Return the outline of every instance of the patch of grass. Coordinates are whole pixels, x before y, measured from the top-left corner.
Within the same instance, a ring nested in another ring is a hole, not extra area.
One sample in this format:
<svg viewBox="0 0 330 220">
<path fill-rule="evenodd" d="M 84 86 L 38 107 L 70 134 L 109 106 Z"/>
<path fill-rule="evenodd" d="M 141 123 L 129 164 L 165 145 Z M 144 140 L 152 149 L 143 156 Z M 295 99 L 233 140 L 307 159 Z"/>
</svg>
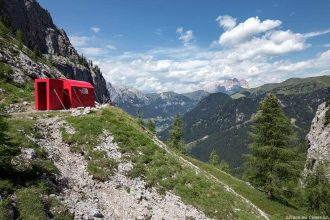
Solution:
<svg viewBox="0 0 330 220">
<path fill-rule="evenodd" d="M 31 81 L 27 82 L 25 85 L 21 86 L 15 85 L 6 81 L 2 79 L 0 79 L 0 88 L 4 90 L 4 91 L 0 93 L 0 103 L 3 105 L 7 106 L 11 104 L 25 102 L 23 101 L 32 102 L 34 99 L 34 91 L 33 82 Z"/>
<path fill-rule="evenodd" d="M 31 148 L 35 149 L 39 148 L 39 146 L 28 138 L 27 135 L 32 136 L 33 136 L 33 128 L 36 122 L 32 119 L 28 119 L 24 118 L 25 119 L 18 118 L 8 117 L 7 116 L 6 121 L 8 125 L 8 129 L 6 133 L 10 140 L 10 143 L 14 146 L 20 147 L 23 148 Z"/>
<path fill-rule="evenodd" d="M 49 175 L 60 174 L 59 170 L 58 169 L 53 163 L 52 161 L 43 159 L 35 159 L 37 160 L 33 160 L 32 164 L 37 170 L 42 172 L 43 173 L 47 173 Z"/>
<path fill-rule="evenodd" d="M 5 219 L 9 219 L 8 211 L 8 207 L 9 203 L 8 200 L 4 200 L 0 201 L 0 219 L 5 220 Z"/>
<path fill-rule="evenodd" d="M 13 73 L 13 72 L 12 68 L 8 65 L 4 63 L 0 62 L 0 80 L 6 80 L 8 79 L 8 75 L 14 74 Z"/>
<path fill-rule="evenodd" d="M 115 170 L 116 170 L 118 164 L 117 163 L 115 160 L 108 158 L 103 158 L 99 159 L 93 159 L 89 161 L 88 160 L 88 164 L 87 169 L 89 173 L 93 175 L 93 178 L 98 179 L 103 181 L 108 179 L 108 177 L 113 175 Z"/>
<path fill-rule="evenodd" d="M 53 215 L 53 219 L 56 220 L 72 220 L 74 216 L 69 212 L 69 210 L 64 207 L 58 199 L 54 198 L 50 198 L 47 205 L 49 206 L 48 208 Z"/>
<path fill-rule="evenodd" d="M 44 206 L 41 199 L 41 192 L 36 188 L 24 188 L 16 191 L 17 202 L 17 206 L 19 214 L 19 218 L 21 219 L 28 220 L 34 220 L 36 219 L 41 220 L 45 220 L 47 219 Z"/>
</svg>

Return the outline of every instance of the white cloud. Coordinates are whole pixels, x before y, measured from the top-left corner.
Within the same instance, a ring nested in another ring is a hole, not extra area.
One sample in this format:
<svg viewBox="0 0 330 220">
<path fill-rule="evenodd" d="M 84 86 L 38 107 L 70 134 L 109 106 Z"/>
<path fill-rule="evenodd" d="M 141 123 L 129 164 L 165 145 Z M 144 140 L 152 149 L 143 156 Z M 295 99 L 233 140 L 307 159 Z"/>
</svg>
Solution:
<svg viewBox="0 0 330 220">
<path fill-rule="evenodd" d="M 101 29 L 102 28 L 96 27 L 91 27 L 91 30 L 95 33 L 99 33 Z"/>
<path fill-rule="evenodd" d="M 186 31 L 182 28 L 184 27 L 178 27 L 176 31 L 179 35 L 179 40 L 181 40 L 185 46 L 190 45 L 192 41 L 194 38 L 193 31 L 191 30 L 186 30 Z"/>
<path fill-rule="evenodd" d="M 220 36 L 219 41 L 220 44 L 225 46 L 229 45 L 233 45 L 248 40 L 254 36 L 263 33 L 281 25 L 281 21 L 277 20 L 268 20 L 262 21 L 257 17 L 252 17 L 239 24 L 235 27 L 231 29 L 227 30 Z"/>
<path fill-rule="evenodd" d="M 330 29 L 328 29 L 323 31 L 313 32 L 307 33 L 303 35 L 305 38 L 315 37 L 318 36 L 330 33 Z"/>
<path fill-rule="evenodd" d="M 109 44 L 105 46 L 107 47 L 106 48 L 110 49 L 111 50 L 116 50 L 117 49 L 114 45 L 110 44 Z"/>
<path fill-rule="evenodd" d="M 195 39 L 193 33 L 181 27 L 176 30 L 179 35 L 179 39 L 183 42 L 183 46 L 172 48 L 155 48 L 148 51 L 138 53 L 130 51 L 114 56 L 110 54 L 109 50 L 102 60 L 100 56 L 94 63 L 99 65 L 106 79 L 112 83 L 131 86 L 144 91 L 153 92 L 162 92 L 166 91 L 187 92 L 202 89 L 206 84 L 235 77 L 247 80 L 252 87 L 266 83 L 279 82 L 291 77 L 297 77 L 312 76 L 330 73 L 330 49 L 309 58 L 293 61 L 288 54 L 303 51 L 311 45 L 305 41 L 309 38 L 329 33 L 329 30 L 306 33 L 296 33 L 291 30 L 286 30 L 280 27 L 281 21 L 275 20 L 268 20 L 260 21 L 258 17 L 250 18 L 236 25 L 236 18 L 221 16 L 216 20 L 226 31 L 219 37 L 218 44 L 220 39 L 225 39 L 219 48 L 201 48 L 191 42 Z M 103 53 L 99 49 L 89 49 L 88 53 Z"/>
<path fill-rule="evenodd" d="M 223 15 L 225 16 L 219 16 L 216 20 L 219 24 L 221 28 L 222 26 L 225 30 L 229 30 L 235 27 L 236 25 L 236 18 L 232 18 L 234 17 L 227 15 Z"/>
<path fill-rule="evenodd" d="M 86 36 L 72 35 L 70 36 L 69 37 L 70 41 L 74 47 L 79 47 L 86 46 L 89 40 L 90 42 L 91 38 Z"/>
</svg>

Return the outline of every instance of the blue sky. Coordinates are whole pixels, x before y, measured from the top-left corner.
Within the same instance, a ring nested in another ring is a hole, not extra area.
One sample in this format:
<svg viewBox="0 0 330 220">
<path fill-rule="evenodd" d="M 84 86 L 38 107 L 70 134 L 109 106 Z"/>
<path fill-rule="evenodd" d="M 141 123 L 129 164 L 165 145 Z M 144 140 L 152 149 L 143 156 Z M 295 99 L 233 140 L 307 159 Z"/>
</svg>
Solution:
<svg viewBox="0 0 330 220">
<path fill-rule="evenodd" d="M 293 77 L 301 77 L 325 74 L 330 75 L 330 12 L 330 1 L 324 0 L 259 1 L 181 0 L 99 0 L 95 1 L 79 0 L 39 0 L 40 4 L 50 12 L 56 25 L 66 31 L 71 41 L 79 52 L 94 60 L 101 68 L 106 79 L 115 84 L 131 86 L 147 92 L 158 92 L 172 90 L 179 92 L 185 92 L 206 88 L 211 83 L 234 77 L 243 78 L 249 82 L 251 86 L 257 86 L 264 83 L 277 82 Z"/>
</svg>

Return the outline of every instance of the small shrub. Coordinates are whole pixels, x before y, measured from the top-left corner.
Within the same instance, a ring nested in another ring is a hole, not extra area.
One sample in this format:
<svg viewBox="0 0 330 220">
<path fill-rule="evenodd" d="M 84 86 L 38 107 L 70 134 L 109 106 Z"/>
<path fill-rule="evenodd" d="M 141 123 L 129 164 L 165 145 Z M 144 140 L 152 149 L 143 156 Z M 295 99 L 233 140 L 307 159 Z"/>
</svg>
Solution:
<svg viewBox="0 0 330 220">
<path fill-rule="evenodd" d="M 0 80 L 7 80 L 9 75 L 13 74 L 13 72 L 12 68 L 8 65 L 0 62 Z"/>
<path fill-rule="evenodd" d="M 330 108 L 329 108 L 326 113 L 325 116 L 325 126 L 327 126 L 330 122 Z M 327 99 L 326 103 L 326 107 L 329 107 L 330 105 L 330 95 Z"/>
<path fill-rule="evenodd" d="M 13 184 L 10 181 L 6 180 L 0 180 L 0 195 L 5 196 L 7 196 L 13 192 L 14 190 Z"/>
</svg>

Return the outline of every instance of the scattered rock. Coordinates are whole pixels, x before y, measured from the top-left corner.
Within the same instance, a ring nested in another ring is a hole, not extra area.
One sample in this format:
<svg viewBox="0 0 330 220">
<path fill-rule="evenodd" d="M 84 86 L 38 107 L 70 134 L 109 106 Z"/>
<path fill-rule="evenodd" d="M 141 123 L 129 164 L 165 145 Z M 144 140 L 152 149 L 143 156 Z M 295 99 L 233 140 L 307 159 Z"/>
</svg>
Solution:
<svg viewBox="0 0 330 220">
<path fill-rule="evenodd" d="M 46 138 L 38 140 L 39 145 L 45 148 L 50 158 L 59 157 L 60 159 L 53 162 L 61 173 L 64 184 L 63 189 L 59 196 L 62 202 L 74 215 L 74 219 L 149 219 L 153 218 L 158 219 L 186 219 L 186 217 L 192 216 L 196 219 L 208 219 L 205 215 L 192 206 L 184 204 L 179 197 L 169 192 L 164 196 L 160 195 L 154 188 L 147 188 L 146 183 L 141 178 L 131 179 L 125 176 L 126 172 L 132 168 L 132 163 L 123 158 L 124 155 L 119 152 L 119 147 L 114 141 L 113 137 L 109 132 L 105 132 L 100 136 L 99 145 L 94 149 L 105 151 L 108 158 L 114 159 L 119 163 L 116 173 L 106 181 L 102 182 L 93 179 L 91 175 L 87 172 L 87 162 L 80 153 L 71 153 L 67 144 L 62 141 L 60 127 L 66 127 L 65 123 L 55 117 L 43 119 L 42 127 L 49 127 L 49 135 L 45 135 Z"/>
<path fill-rule="evenodd" d="M 36 153 L 34 149 L 30 148 L 22 148 L 21 151 L 21 157 L 25 158 L 26 159 L 31 160 L 36 158 Z"/>
</svg>

